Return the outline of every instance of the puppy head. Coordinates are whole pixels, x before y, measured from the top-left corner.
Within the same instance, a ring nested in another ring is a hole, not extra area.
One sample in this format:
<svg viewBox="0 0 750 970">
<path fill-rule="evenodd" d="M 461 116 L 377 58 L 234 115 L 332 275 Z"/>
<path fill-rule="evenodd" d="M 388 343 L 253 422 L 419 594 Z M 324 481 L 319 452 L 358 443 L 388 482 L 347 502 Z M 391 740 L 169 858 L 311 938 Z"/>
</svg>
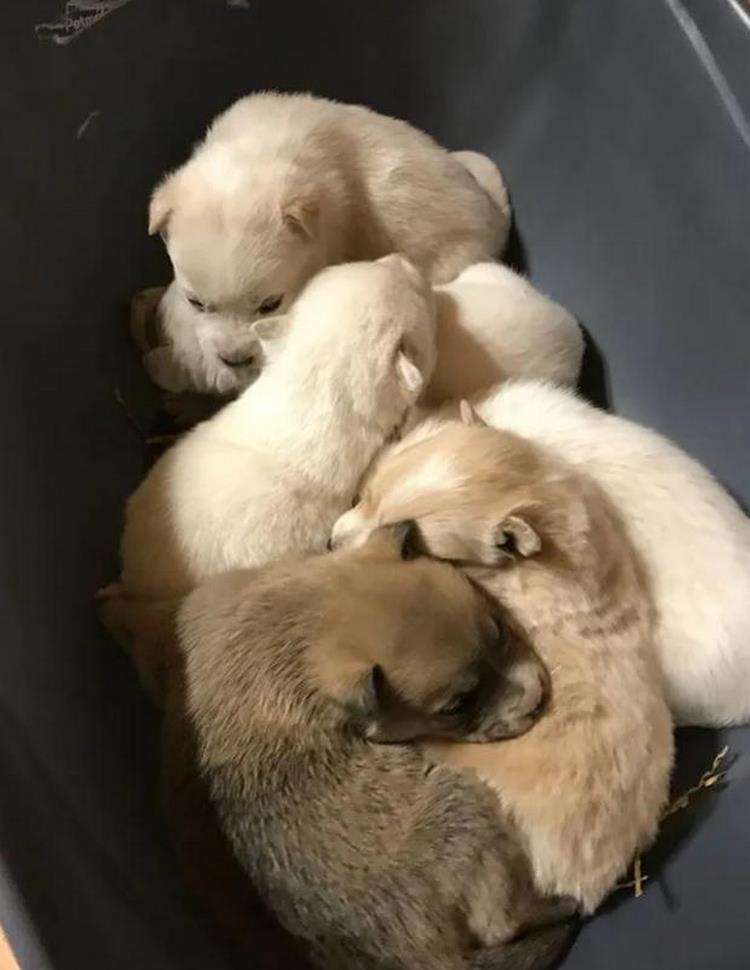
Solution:
<svg viewBox="0 0 750 970">
<path fill-rule="evenodd" d="M 387 437 L 402 421 L 406 411 L 416 400 L 431 375 L 435 360 L 435 307 L 432 290 L 422 275 L 402 256 L 394 254 L 375 261 L 341 264 L 324 269 L 311 280 L 300 295 L 290 313 L 291 323 L 283 351 L 285 364 L 304 381 L 303 373 L 311 372 L 314 378 L 314 390 L 318 397 L 330 391 L 337 399 L 350 401 L 350 412 L 371 428 L 377 428 Z M 264 321 L 255 323 L 256 332 L 264 328 Z"/>
<path fill-rule="evenodd" d="M 322 231 L 325 190 L 308 181 L 306 174 L 279 160 L 246 159 L 235 146 L 219 143 L 203 149 L 179 170 L 166 177 L 154 190 L 149 211 L 149 232 L 163 235 L 182 297 L 196 312 L 246 324 L 264 316 L 286 311 L 308 279 L 327 262 Z"/>
<path fill-rule="evenodd" d="M 541 712 L 549 688 L 546 668 L 497 605 L 450 565 L 414 555 L 415 528 L 408 522 L 374 531 L 360 549 L 342 551 L 331 556 L 341 577 L 321 616 L 322 635 L 309 654 L 314 678 L 321 691 L 336 703 L 350 726 L 371 740 L 383 743 L 403 742 L 426 737 L 474 741 L 492 741 L 520 734 L 532 725 Z"/>
<path fill-rule="evenodd" d="M 587 555 L 591 530 L 586 500 L 578 480 L 567 474 L 530 443 L 514 435 L 480 425 L 466 412 L 463 419 L 471 423 L 449 423 L 431 437 L 404 441 L 382 457 L 365 483 L 358 504 L 338 520 L 334 527 L 331 544 L 333 548 L 359 545 L 377 527 L 407 518 L 417 521 L 420 548 L 428 554 L 469 567 L 507 568 L 534 561 L 546 565 L 579 562 Z"/>
</svg>

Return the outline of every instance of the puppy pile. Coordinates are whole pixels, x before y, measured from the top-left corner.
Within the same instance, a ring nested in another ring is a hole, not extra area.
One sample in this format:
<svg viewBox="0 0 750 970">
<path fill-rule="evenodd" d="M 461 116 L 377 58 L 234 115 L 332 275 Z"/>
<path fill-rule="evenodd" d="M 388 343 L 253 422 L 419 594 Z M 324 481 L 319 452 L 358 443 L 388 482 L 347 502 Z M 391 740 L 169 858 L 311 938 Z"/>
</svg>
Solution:
<svg viewBox="0 0 750 970">
<path fill-rule="evenodd" d="M 246 896 L 256 894 L 316 965 L 337 970 L 540 970 L 558 963 L 575 929 L 575 916 L 593 914 L 635 856 L 653 840 L 669 792 L 673 723 L 724 725 L 750 720 L 750 523 L 708 472 L 659 434 L 599 411 L 574 394 L 584 346 L 576 320 L 496 260 L 507 237 L 510 215 L 504 180 L 490 159 L 472 152 L 448 152 L 407 124 L 358 107 L 302 95 L 264 93 L 241 99 L 216 120 L 189 160 L 155 189 L 148 230 L 162 234 L 175 270 L 172 284 L 136 296 L 130 320 L 150 377 L 167 391 L 210 394 L 231 400 L 212 417 L 187 432 L 159 459 L 127 504 L 120 580 L 100 591 L 102 619 L 132 656 L 144 684 L 164 712 L 163 774 L 168 810 L 188 880 L 224 928 L 253 945 Z"/>
</svg>

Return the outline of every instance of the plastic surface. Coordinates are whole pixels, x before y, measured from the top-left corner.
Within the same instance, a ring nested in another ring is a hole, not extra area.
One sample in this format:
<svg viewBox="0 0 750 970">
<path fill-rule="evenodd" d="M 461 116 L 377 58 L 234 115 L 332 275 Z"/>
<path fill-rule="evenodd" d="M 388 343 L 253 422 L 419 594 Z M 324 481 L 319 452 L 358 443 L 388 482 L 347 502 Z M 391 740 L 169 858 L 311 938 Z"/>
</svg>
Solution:
<svg viewBox="0 0 750 970">
<path fill-rule="evenodd" d="M 222 970 L 233 965 L 191 909 L 171 857 L 155 801 L 156 720 L 127 662 L 97 629 L 90 595 L 114 575 L 122 502 L 143 471 L 144 445 L 114 394 L 117 387 L 138 416 L 147 413 L 150 391 L 124 327 L 124 307 L 133 290 L 169 277 L 161 244 L 146 237 L 146 199 L 163 170 L 178 163 L 210 118 L 241 93 L 264 87 L 308 89 L 405 117 L 450 147 L 483 150 L 498 161 L 510 185 L 518 225 L 512 253 L 534 282 L 583 319 L 607 362 L 588 376 L 607 390 L 615 410 L 666 431 L 715 471 L 739 497 L 750 502 L 750 159 L 750 28 L 740 0 L 382 0 L 372 3 L 283 0 L 142 0 L 98 5 L 79 0 L 79 28 L 40 28 L 59 19 L 63 0 L 27 0 L 4 8 L 0 92 L 4 102 L 1 225 L 4 323 L 0 356 L 1 549 L 0 618 L 0 914 L 24 970 Z M 750 964 L 750 730 L 695 732 L 682 735 L 678 789 L 694 781 L 725 740 L 737 757 L 729 786 L 673 819 L 644 869 L 650 876 L 643 898 L 623 900 L 586 926 L 565 963 L 566 970 L 745 970 Z"/>
</svg>

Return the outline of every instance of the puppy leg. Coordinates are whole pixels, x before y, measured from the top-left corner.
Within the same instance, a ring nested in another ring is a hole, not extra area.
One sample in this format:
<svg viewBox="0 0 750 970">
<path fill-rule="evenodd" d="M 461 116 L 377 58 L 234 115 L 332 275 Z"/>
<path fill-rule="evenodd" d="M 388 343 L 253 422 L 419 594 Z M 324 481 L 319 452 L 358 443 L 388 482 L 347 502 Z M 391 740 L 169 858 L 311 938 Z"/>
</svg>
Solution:
<svg viewBox="0 0 750 970">
<path fill-rule="evenodd" d="M 535 930 L 509 943 L 477 951 L 469 965 L 472 970 L 547 970 L 558 965 L 570 948 L 580 927 L 579 923 L 573 921 L 565 923 L 550 924 Z"/>
<path fill-rule="evenodd" d="M 526 932 L 559 923 L 566 922 L 580 915 L 580 902 L 572 896 L 548 896 L 538 900 L 531 914 L 524 922 L 523 931 Z"/>
</svg>

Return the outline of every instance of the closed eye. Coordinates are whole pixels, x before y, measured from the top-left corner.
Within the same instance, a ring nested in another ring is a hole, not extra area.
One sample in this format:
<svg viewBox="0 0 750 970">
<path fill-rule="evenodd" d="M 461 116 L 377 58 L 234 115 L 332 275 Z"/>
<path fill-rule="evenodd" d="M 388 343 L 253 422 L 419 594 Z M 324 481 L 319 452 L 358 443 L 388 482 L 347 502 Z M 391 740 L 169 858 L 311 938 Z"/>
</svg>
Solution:
<svg viewBox="0 0 750 970">
<path fill-rule="evenodd" d="M 480 687 L 476 686 L 470 690 L 455 694 L 447 703 L 436 712 L 439 716 L 452 717 L 459 716 L 467 713 L 473 708 L 479 698 L 480 692 Z"/>
<path fill-rule="evenodd" d="M 268 297 L 261 302 L 258 307 L 258 312 L 264 315 L 273 312 L 279 308 L 283 300 L 283 294 L 281 295 L 276 295 Z"/>
<path fill-rule="evenodd" d="M 187 299 L 190 305 L 200 312 L 206 312 L 206 306 L 203 302 L 196 298 L 188 296 Z"/>
</svg>

